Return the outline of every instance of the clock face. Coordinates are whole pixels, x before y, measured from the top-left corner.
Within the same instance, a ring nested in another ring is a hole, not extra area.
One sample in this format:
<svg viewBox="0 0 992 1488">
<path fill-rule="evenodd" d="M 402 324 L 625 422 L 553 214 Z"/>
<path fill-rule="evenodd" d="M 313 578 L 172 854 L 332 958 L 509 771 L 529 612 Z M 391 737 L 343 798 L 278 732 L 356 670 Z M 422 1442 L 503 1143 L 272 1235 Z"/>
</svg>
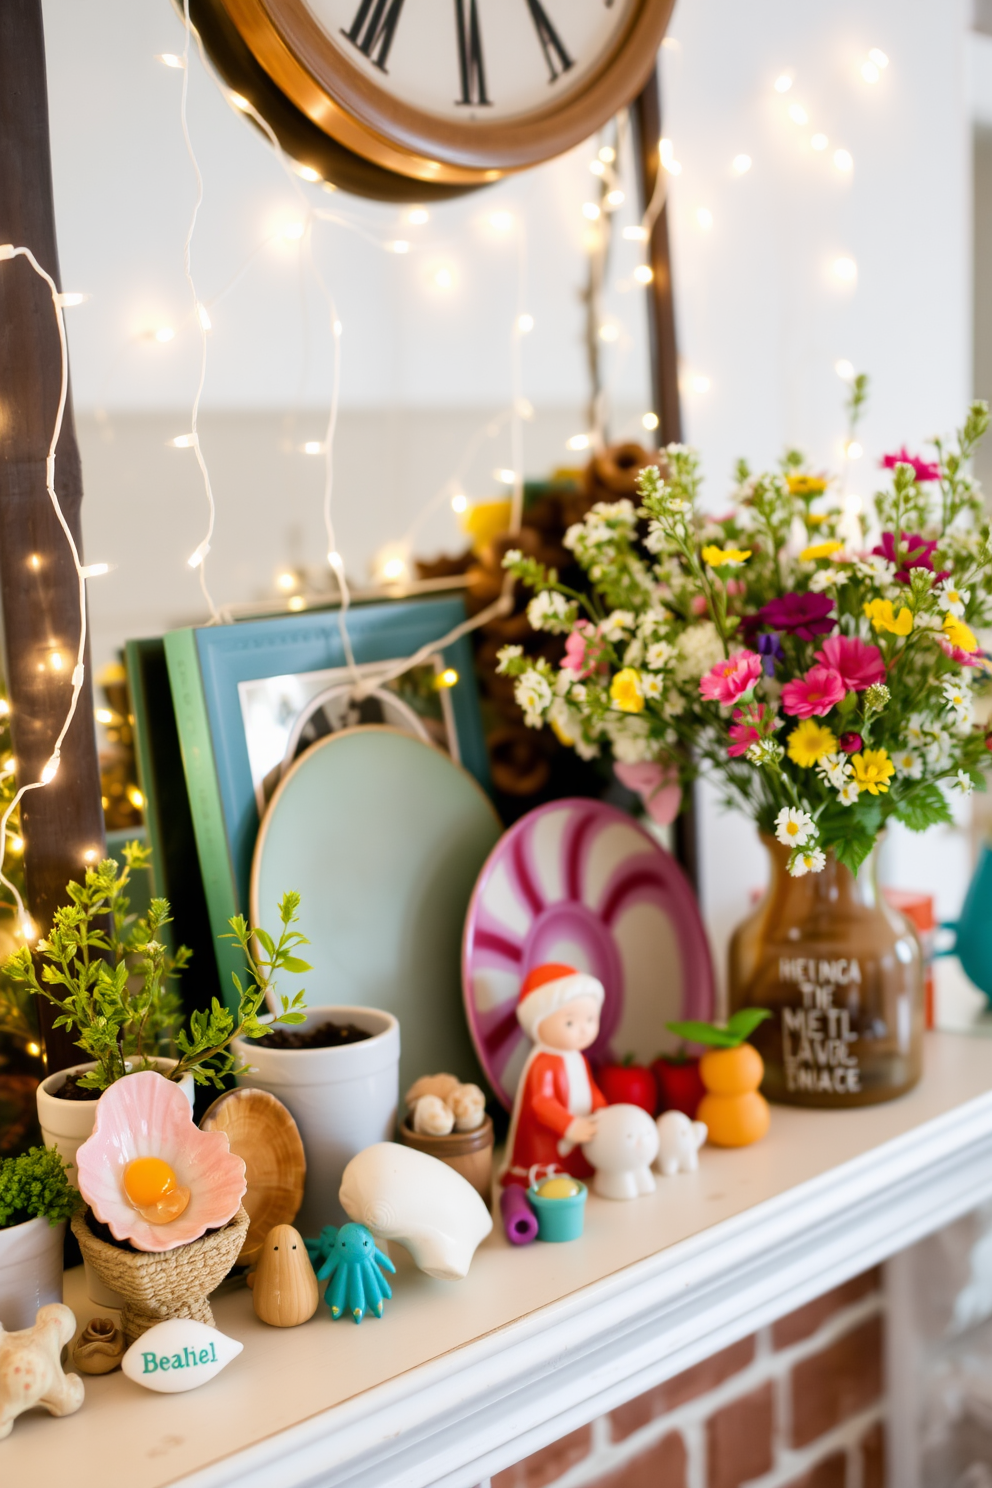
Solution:
<svg viewBox="0 0 992 1488">
<path fill-rule="evenodd" d="M 464 125 L 485 124 L 545 110 L 581 87 L 627 29 L 638 0 L 307 0 L 308 9 L 329 41 L 375 85 L 399 101 L 433 117 Z"/>
</svg>

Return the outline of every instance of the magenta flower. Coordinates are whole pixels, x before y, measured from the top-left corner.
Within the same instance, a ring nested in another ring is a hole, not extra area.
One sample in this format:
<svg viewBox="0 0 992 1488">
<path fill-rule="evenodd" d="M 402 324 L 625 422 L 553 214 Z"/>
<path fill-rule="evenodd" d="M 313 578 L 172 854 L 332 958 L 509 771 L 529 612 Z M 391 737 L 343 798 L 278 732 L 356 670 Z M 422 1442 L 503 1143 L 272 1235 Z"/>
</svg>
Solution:
<svg viewBox="0 0 992 1488">
<path fill-rule="evenodd" d="M 830 667 L 818 665 L 811 668 L 804 678 L 793 680 L 782 688 L 782 707 L 786 714 L 803 718 L 826 715 L 843 697 L 846 691 L 845 685 L 839 674 Z"/>
<path fill-rule="evenodd" d="M 879 647 L 865 643 L 858 638 L 836 635 L 829 638 L 824 642 L 822 650 L 815 653 L 816 660 L 835 671 L 840 677 L 846 689 L 858 692 L 863 691 L 873 684 L 885 682 L 886 670 Z"/>
<path fill-rule="evenodd" d="M 753 687 L 761 675 L 762 665 L 760 656 L 748 650 L 741 650 L 726 660 L 718 663 L 700 679 L 699 688 L 704 697 L 727 706 L 734 704 Z"/>
<path fill-rule="evenodd" d="M 863 747 L 863 740 L 861 735 L 855 732 L 845 732 L 840 735 L 839 742 L 840 749 L 845 753 L 851 755 L 859 753 Z"/>
<path fill-rule="evenodd" d="M 977 667 L 988 670 L 989 666 L 988 659 L 981 650 L 970 653 L 953 644 L 944 636 L 937 635 L 938 644 L 949 659 L 962 666 Z"/>
<path fill-rule="evenodd" d="M 833 602 L 826 594 L 790 592 L 767 603 L 753 616 L 746 617 L 744 624 L 745 630 L 752 631 L 761 626 L 775 631 L 792 633 L 802 640 L 810 640 L 830 632 L 834 627 Z"/>
<path fill-rule="evenodd" d="M 897 464 L 902 463 L 912 466 L 916 481 L 921 482 L 937 481 L 940 477 L 940 468 L 938 464 L 922 460 L 920 457 L 912 456 L 907 452 L 904 446 L 899 452 L 883 456 L 881 463 L 882 468 L 889 469 L 894 469 Z"/>
<path fill-rule="evenodd" d="M 764 703 L 750 708 L 746 714 L 740 707 L 734 710 L 732 723 L 729 728 L 729 736 L 734 742 L 726 749 L 729 757 L 738 757 L 744 755 L 750 746 L 764 737 L 766 732 L 766 709 Z"/>
<path fill-rule="evenodd" d="M 873 554 L 882 556 L 895 565 L 897 571 L 895 576 L 897 581 L 903 584 L 908 584 L 910 570 L 916 566 L 933 572 L 932 555 L 938 546 L 936 541 L 927 540 L 917 534 L 902 533 L 897 555 L 894 533 L 884 532 L 882 536 L 882 542 L 871 550 Z M 945 572 L 936 576 L 940 578 L 948 576 Z"/>
</svg>

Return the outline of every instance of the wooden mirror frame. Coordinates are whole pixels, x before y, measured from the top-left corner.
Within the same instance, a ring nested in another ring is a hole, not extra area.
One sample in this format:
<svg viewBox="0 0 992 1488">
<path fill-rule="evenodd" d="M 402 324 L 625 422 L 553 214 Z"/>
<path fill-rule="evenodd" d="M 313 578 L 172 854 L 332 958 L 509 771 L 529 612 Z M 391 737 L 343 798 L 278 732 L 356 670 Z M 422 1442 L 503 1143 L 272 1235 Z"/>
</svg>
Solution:
<svg viewBox="0 0 992 1488">
<path fill-rule="evenodd" d="M 340 145 L 384 169 L 426 183 L 478 186 L 564 153 L 588 137 L 639 93 L 651 74 L 675 0 L 640 0 L 605 61 L 578 89 L 534 114 L 466 128 L 389 97 L 328 38 L 303 0 L 217 0 L 260 65 L 290 102 Z"/>
</svg>

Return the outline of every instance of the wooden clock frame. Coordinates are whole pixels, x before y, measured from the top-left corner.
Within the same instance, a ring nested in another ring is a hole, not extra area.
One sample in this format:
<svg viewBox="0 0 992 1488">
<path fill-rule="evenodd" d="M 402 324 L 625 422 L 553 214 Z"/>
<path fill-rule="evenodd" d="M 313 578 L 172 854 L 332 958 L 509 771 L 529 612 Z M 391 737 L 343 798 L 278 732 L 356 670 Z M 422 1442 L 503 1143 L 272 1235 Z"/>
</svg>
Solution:
<svg viewBox="0 0 992 1488">
<path fill-rule="evenodd" d="M 639 93 L 651 75 L 675 0 L 641 0 L 606 57 L 583 85 L 535 113 L 488 123 L 449 121 L 391 97 L 329 39 L 303 0 L 211 0 L 211 9 L 223 11 L 254 58 L 289 101 L 327 136 L 378 167 L 424 183 L 467 187 L 478 186 L 560 155 L 588 137 Z"/>
</svg>

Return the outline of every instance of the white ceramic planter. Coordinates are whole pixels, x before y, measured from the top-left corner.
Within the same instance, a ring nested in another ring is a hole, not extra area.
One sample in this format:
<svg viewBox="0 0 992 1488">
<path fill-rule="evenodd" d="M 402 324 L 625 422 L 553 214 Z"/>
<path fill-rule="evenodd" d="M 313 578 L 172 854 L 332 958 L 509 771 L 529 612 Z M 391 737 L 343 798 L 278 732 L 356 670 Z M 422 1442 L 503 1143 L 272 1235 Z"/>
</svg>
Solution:
<svg viewBox="0 0 992 1488">
<path fill-rule="evenodd" d="M 231 1052 L 250 1069 L 237 1077 L 239 1084 L 264 1089 L 280 1099 L 295 1118 L 303 1143 L 308 1167 L 303 1205 L 294 1225 L 304 1236 L 316 1236 L 324 1225 L 348 1222 L 337 1197 L 342 1175 L 352 1157 L 373 1144 L 393 1138 L 399 1098 L 400 1027 L 396 1017 L 384 1011 L 357 1006 L 326 1006 L 307 1009 L 307 1022 L 292 1031 L 304 1031 L 328 1021 L 351 1022 L 373 1035 L 360 1043 L 335 1048 L 288 1050 L 266 1047 L 266 1041 L 235 1041 Z"/>
<path fill-rule="evenodd" d="M 76 1184 L 75 1158 L 79 1147 L 92 1133 L 95 1124 L 97 1100 L 87 1101 L 61 1100 L 55 1093 L 65 1081 L 69 1074 L 77 1074 L 96 1068 L 93 1062 L 76 1065 L 70 1070 L 59 1071 L 43 1080 L 37 1089 L 37 1104 L 39 1120 L 45 1145 L 56 1147 L 69 1167 L 69 1182 Z M 192 1108 L 194 1097 L 194 1083 L 191 1075 L 186 1075 L 180 1085 Z M 160 1071 L 166 1073 L 174 1067 L 175 1061 L 162 1059 L 155 1062 Z"/>
<path fill-rule="evenodd" d="M 64 1221 L 53 1226 L 42 1216 L 14 1226 L 0 1229 L 0 1325 L 9 1332 L 33 1326 L 39 1308 L 45 1304 L 62 1302 Z"/>
<path fill-rule="evenodd" d="M 37 1091 L 37 1106 L 44 1145 L 57 1148 L 67 1165 L 69 1182 L 77 1185 L 76 1152 L 92 1133 L 95 1123 L 98 1100 L 86 1101 L 62 1100 L 55 1093 L 69 1076 L 95 1068 L 92 1062 L 54 1073 L 41 1082 Z M 99 1306 L 121 1307 L 122 1299 L 102 1283 L 89 1263 L 85 1263 L 87 1289 L 91 1300 Z M 179 1084 L 193 1108 L 195 1085 L 191 1075 L 186 1075 Z M 166 1073 L 175 1066 L 175 1060 L 159 1059 L 154 1063 L 161 1072 Z"/>
</svg>

